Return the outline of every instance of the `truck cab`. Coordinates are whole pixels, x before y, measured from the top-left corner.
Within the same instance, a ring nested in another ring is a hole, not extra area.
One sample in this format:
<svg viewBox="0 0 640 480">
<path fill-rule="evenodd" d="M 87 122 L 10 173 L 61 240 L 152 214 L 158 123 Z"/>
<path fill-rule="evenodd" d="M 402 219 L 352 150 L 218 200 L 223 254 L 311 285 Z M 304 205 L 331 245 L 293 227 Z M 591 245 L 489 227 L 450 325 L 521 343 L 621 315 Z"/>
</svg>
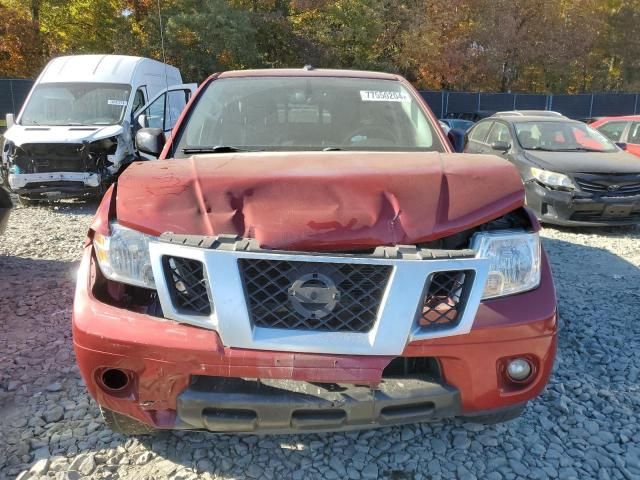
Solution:
<svg viewBox="0 0 640 480">
<path fill-rule="evenodd" d="M 138 159 L 133 140 L 139 117 L 151 118 L 166 132 L 171 130 L 195 86 L 182 84 L 181 74 L 177 68 L 147 58 L 116 55 L 79 55 L 60 57 L 51 60 L 37 79 L 17 118 L 7 114 L 7 128 L 2 155 L 2 174 L 12 191 L 18 194 L 20 201 L 25 204 L 43 200 L 101 194 L 130 163 Z"/>
</svg>

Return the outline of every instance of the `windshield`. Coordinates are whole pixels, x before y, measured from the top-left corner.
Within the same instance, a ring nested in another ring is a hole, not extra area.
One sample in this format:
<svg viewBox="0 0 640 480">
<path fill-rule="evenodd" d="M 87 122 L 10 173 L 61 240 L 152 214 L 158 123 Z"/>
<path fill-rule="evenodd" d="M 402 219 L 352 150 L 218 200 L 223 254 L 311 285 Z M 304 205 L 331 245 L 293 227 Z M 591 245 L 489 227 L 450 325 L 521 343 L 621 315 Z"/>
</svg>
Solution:
<svg viewBox="0 0 640 480">
<path fill-rule="evenodd" d="M 211 151 L 222 152 L 232 149 L 247 150 L 385 150 L 394 151 L 423 150 L 444 151 L 427 116 L 413 96 L 398 81 L 355 78 L 327 77 L 251 77 L 220 79 L 212 82 L 198 99 L 177 144 L 176 157 Z"/>
<path fill-rule="evenodd" d="M 121 123 L 127 106 L 131 89 L 129 85 L 89 83 L 44 83 L 36 86 L 25 108 L 20 121 L 21 125 L 112 125 Z"/>
<path fill-rule="evenodd" d="M 528 122 L 515 123 L 515 128 L 517 136 L 522 148 L 529 150 L 562 151 L 583 151 L 614 152 L 619 149 L 602 134 L 582 123 L 569 121 L 532 121 Z"/>
</svg>

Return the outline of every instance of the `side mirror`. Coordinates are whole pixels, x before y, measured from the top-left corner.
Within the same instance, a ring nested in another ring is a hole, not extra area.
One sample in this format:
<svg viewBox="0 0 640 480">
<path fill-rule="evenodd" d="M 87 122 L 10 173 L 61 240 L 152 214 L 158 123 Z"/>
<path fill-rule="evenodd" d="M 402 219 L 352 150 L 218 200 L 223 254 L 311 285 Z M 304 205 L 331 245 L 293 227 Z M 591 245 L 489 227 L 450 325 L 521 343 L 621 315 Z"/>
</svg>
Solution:
<svg viewBox="0 0 640 480">
<path fill-rule="evenodd" d="M 142 114 L 137 117 L 137 122 L 140 128 L 148 128 L 148 121 L 146 115 Z"/>
<path fill-rule="evenodd" d="M 165 137 L 161 128 L 142 128 L 136 133 L 135 144 L 138 151 L 156 157 L 160 155 L 165 143 Z"/>
<path fill-rule="evenodd" d="M 615 144 L 621 149 L 626 151 L 627 149 L 627 143 L 621 142 L 616 142 Z M 8 126 L 8 121 L 7 124 Z"/>
<path fill-rule="evenodd" d="M 495 151 L 498 151 L 503 153 L 508 152 L 511 147 L 511 145 L 507 142 L 498 141 L 491 144 L 491 148 Z"/>
<path fill-rule="evenodd" d="M 7 113 L 6 116 L 6 127 L 7 129 L 12 127 L 15 123 L 14 114 L 12 113 Z"/>
<path fill-rule="evenodd" d="M 447 136 L 455 152 L 462 153 L 464 150 L 466 142 L 466 131 L 458 128 L 454 128 L 448 132 Z"/>
</svg>

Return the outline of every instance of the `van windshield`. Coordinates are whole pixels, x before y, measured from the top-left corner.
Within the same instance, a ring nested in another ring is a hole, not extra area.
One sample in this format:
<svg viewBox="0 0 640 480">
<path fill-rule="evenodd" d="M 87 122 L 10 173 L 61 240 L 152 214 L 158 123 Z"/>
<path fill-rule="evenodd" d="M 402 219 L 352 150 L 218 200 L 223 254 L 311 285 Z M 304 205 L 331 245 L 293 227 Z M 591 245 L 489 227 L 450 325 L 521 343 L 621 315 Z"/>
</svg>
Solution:
<svg viewBox="0 0 640 480">
<path fill-rule="evenodd" d="M 112 125 L 121 123 L 128 103 L 131 89 L 130 85 L 93 83 L 44 83 L 36 85 L 20 119 L 21 125 Z"/>
<path fill-rule="evenodd" d="M 399 81 L 378 79 L 331 77 L 264 77 L 225 78 L 213 81 L 199 96 L 180 135 L 174 156 L 184 157 L 200 153 L 212 153 L 236 150 L 280 151 L 285 150 L 327 150 L 444 151 L 428 116 L 413 95 Z"/>
</svg>

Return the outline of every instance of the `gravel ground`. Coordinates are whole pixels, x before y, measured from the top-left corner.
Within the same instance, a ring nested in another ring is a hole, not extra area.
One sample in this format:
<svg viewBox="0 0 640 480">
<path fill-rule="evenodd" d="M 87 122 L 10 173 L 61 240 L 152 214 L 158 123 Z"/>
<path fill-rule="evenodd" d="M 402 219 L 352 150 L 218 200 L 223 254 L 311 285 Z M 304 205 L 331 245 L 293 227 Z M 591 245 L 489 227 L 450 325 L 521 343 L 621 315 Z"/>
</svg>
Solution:
<svg viewBox="0 0 640 480">
<path fill-rule="evenodd" d="M 267 437 L 218 435 L 201 433 L 165 433 L 152 437 L 129 438 L 109 432 L 101 420 L 95 403 L 88 397 L 74 362 L 70 326 L 73 280 L 82 241 L 96 205 L 64 203 L 56 207 L 20 208 L 14 209 L 7 232 L 0 240 L 0 478 L 113 479 L 313 478 L 466 479 L 562 478 L 640 479 L 640 232 L 639 228 L 566 230 L 544 229 L 544 242 L 554 267 L 563 325 L 555 373 L 545 393 L 531 404 L 524 416 L 507 424 L 488 426 L 466 424 L 458 420 L 350 433 Z"/>
</svg>

